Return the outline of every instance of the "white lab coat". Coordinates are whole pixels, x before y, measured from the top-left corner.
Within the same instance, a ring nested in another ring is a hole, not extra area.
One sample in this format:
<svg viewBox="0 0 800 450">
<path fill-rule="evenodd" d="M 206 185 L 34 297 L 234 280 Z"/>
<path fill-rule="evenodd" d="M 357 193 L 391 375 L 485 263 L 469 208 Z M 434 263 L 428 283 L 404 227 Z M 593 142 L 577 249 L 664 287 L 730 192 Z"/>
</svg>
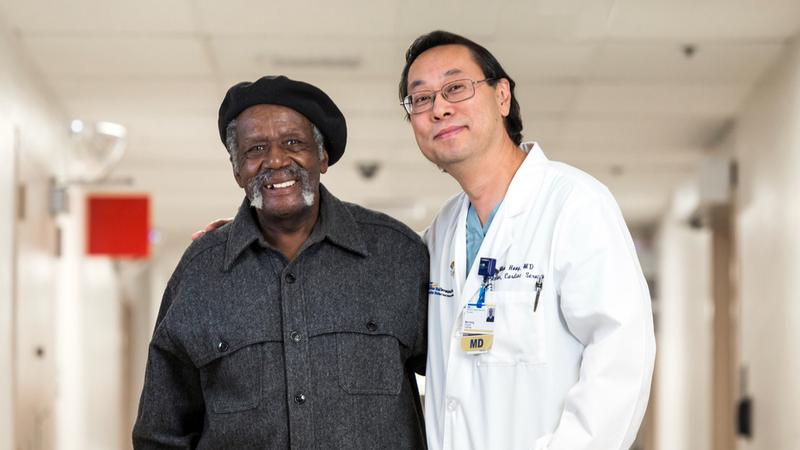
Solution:
<svg viewBox="0 0 800 450">
<path fill-rule="evenodd" d="M 630 236 L 615 200 L 604 186 L 589 175 L 564 164 L 548 161 L 536 143 L 526 143 L 521 147 L 529 153 L 517 171 L 476 257 L 494 257 L 501 271 L 485 301 L 497 304 L 494 347 L 486 354 L 466 354 L 459 348 L 463 305 L 475 301 L 481 283 L 476 262 L 467 277 L 465 227 L 469 200 L 463 192 L 446 203 L 425 234 L 431 258 L 425 413 L 430 450 L 500 449 L 599 450 L 628 449 L 634 440 L 648 401 L 655 351 L 655 345 L 649 293 Z M 545 275 L 538 307 L 534 313 L 535 275 Z"/>
</svg>

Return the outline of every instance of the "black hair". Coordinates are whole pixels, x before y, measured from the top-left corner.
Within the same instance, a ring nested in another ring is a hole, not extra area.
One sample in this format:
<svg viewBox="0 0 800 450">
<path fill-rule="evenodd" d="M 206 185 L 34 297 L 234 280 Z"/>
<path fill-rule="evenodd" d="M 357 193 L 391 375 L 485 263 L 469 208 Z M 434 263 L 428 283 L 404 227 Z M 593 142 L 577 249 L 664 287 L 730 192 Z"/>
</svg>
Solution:
<svg viewBox="0 0 800 450">
<path fill-rule="evenodd" d="M 399 88 L 399 97 L 402 102 L 408 93 L 407 86 L 409 68 L 419 55 L 432 48 L 445 45 L 462 45 L 469 50 L 475 62 L 481 69 L 485 78 L 490 78 L 489 85 L 495 86 L 498 79 L 505 78 L 509 82 L 511 97 L 511 103 L 508 116 L 504 119 L 505 127 L 508 135 L 515 144 L 519 145 L 522 140 L 522 131 L 523 127 L 519 105 L 514 95 L 515 83 L 512 78 L 508 75 L 499 62 L 486 48 L 467 38 L 447 31 L 437 30 L 418 37 L 407 50 L 405 58 L 406 62 L 402 72 Z"/>
</svg>

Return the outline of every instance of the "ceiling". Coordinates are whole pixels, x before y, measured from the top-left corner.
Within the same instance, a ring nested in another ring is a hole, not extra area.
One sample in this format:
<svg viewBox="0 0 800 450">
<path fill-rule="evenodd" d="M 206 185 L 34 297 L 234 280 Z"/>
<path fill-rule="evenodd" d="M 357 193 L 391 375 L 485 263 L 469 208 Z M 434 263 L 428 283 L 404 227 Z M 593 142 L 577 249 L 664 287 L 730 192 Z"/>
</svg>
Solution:
<svg viewBox="0 0 800 450">
<path fill-rule="evenodd" d="M 535 0 L 531 1 L 423 0 L 296 0 L 289 2 L 230 0 L 78 0 L 72 1 L 0 0 L 0 16 L 62 109 L 75 119 L 117 121 L 129 129 L 129 149 L 113 176 L 134 179 L 132 187 L 104 187 L 153 193 L 155 227 L 182 238 L 214 217 L 233 215 L 241 198 L 216 131 L 216 110 L 227 88 L 237 81 L 253 80 L 265 74 L 284 74 L 316 84 L 331 95 L 348 118 L 349 138 L 346 154 L 323 178 L 323 182 L 341 198 L 386 211 L 419 230 L 426 226 L 440 205 L 458 190 L 457 184 L 421 157 L 397 99 L 396 89 L 406 47 L 418 35 L 434 29 L 447 29 L 477 40 L 492 51 L 516 80 L 526 139 L 538 141 L 550 157 L 578 166 L 605 182 L 617 198 L 630 224 L 653 224 L 665 208 L 672 189 L 693 175 L 697 164 L 732 121 L 760 76 L 779 58 L 786 43 L 800 28 L 800 0 Z M 358 164 L 380 163 L 376 176 L 368 180 L 359 176 Z"/>
</svg>

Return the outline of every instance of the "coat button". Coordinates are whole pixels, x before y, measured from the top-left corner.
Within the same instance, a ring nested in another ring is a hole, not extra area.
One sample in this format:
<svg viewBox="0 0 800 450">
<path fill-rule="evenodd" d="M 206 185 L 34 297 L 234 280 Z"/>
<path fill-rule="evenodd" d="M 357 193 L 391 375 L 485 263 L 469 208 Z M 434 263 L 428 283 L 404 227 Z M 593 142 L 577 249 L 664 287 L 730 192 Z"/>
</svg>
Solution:
<svg viewBox="0 0 800 450">
<path fill-rule="evenodd" d="M 296 395 L 295 393 L 294 399 L 295 403 L 300 404 L 304 404 L 306 400 L 306 396 L 302 393 L 297 393 Z"/>
<path fill-rule="evenodd" d="M 447 409 L 452 412 L 456 410 L 458 406 L 457 402 L 454 400 L 450 399 L 447 403 Z"/>
<path fill-rule="evenodd" d="M 292 284 L 296 281 L 296 277 L 291 273 L 288 273 L 285 277 L 285 279 L 287 283 Z"/>
<path fill-rule="evenodd" d="M 227 352 L 229 348 L 229 344 L 224 340 L 220 339 L 220 340 L 217 345 L 217 350 L 221 353 Z"/>
<path fill-rule="evenodd" d="M 366 325 L 366 329 L 367 327 L 368 331 L 373 332 L 377 330 L 378 329 L 378 325 L 373 321 L 369 321 Z"/>
<path fill-rule="evenodd" d="M 297 343 L 299 343 L 302 339 L 302 334 L 297 331 L 292 331 L 290 334 L 290 336 L 291 340 Z"/>
</svg>

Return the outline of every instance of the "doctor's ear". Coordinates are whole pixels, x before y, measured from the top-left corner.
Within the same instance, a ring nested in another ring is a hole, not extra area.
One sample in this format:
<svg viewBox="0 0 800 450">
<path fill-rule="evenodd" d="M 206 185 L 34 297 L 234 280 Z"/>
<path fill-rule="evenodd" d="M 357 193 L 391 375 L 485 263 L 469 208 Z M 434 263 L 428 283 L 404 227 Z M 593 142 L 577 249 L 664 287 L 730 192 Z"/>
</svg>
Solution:
<svg viewBox="0 0 800 450">
<path fill-rule="evenodd" d="M 511 96 L 510 84 L 506 78 L 500 78 L 497 82 L 495 86 L 496 97 L 501 111 L 503 116 L 507 116 L 510 112 Z"/>
</svg>

